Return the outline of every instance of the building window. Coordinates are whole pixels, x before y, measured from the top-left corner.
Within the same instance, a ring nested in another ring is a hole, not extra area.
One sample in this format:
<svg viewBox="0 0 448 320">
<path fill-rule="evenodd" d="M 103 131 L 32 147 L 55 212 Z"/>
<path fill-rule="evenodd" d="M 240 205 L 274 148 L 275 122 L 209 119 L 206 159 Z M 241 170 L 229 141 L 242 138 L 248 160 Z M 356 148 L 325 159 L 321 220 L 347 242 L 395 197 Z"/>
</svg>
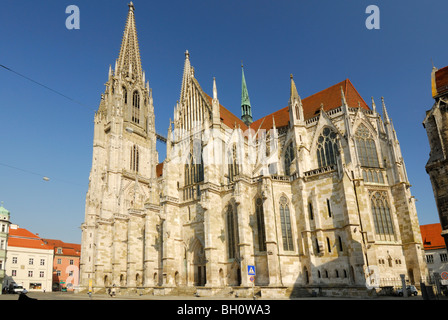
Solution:
<svg viewBox="0 0 448 320">
<path fill-rule="evenodd" d="M 434 262 L 434 256 L 432 254 L 428 254 L 427 256 L 426 254 L 426 262 L 429 264 L 433 264 Z"/>
<path fill-rule="evenodd" d="M 327 208 L 329 217 L 333 216 L 332 215 L 330 201 L 329 199 L 326 200 L 327 204 Z"/>
<path fill-rule="evenodd" d="M 331 253 L 331 246 L 329 238 L 328 237 L 326 238 L 327 244 L 328 252 Z"/>
<path fill-rule="evenodd" d="M 342 240 L 340 236 L 338 236 L 339 250 L 341 252 L 343 252 L 343 245 Z"/>
<path fill-rule="evenodd" d="M 62 254 L 62 248 L 57 248 L 57 254 Z"/>
<path fill-rule="evenodd" d="M 375 229 L 376 234 L 383 238 L 387 236 L 394 236 L 394 230 L 393 223 L 391 218 L 390 207 L 388 203 L 387 196 L 386 192 L 375 192 L 371 198 L 371 206 L 373 218 Z"/>
<path fill-rule="evenodd" d="M 238 235 L 238 225 L 237 216 L 234 211 L 232 207 L 233 206 L 229 204 L 227 208 L 227 212 L 226 214 L 227 218 L 227 222 L 228 244 L 228 255 L 229 259 L 232 259 L 237 257 Z"/>
<path fill-rule="evenodd" d="M 138 146 L 134 145 L 131 147 L 130 166 L 130 170 L 134 172 L 139 172 L 139 150 Z"/>
<path fill-rule="evenodd" d="M 45 259 L 40 259 L 40 266 L 44 266 L 45 264 Z"/>
<path fill-rule="evenodd" d="M 363 169 L 362 172 L 364 181 L 367 182 L 375 183 L 384 184 L 384 180 L 382 171 L 378 169 Z"/>
<path fill-rule="evenodd" d="M 18 258 L 14 256 L 13 258 L 12 256 L 12 264 L 17 264 Z"/>
<path fill-rule="evenodd" d="M 44 271 L 40 271 L 39 276 L 40 278 L 44 278 Z"/>
<path fill-rule="evenodd" d="M 337 156 L 339 153 L 336 140 L 337 134 L 333 130 L 328 127 L 325 127 L 322 132 L 317 141 L 317 154 L 318 168 L 334 165 L 337 163 Z"/>
<path fill-rule="evenodd" d="M 285 175 L 290 175 L 290 168 L 291 164 L 295 157 L 294 147 L 293 146 L 293 142 L 290 142 L 286 148 L 285 153 L 285 159 L 284 157 L 285 163 Z"/>
<path fill-rule="evenodd" d="M 0 270 L 3 270 L 3 260 L 0 260 Z"/>
<path fill-rule="evenodd" d="M 447 253 L 440 253 L 440 258 L 441 262 L 448 262 L 448 257 Z"/>
<path fill-rule="evenodd" d="M 292 232 L 291 225 L 290 212 L 286 197 L 282 196 L 280 199 L 280 215 L 282 235 L 283 245 L 283 249 L 287 251 L 293 251 L 294 249 L 293 245 Z"/>
<path fill-rule="evenodd" d="M 132 118 L 132 122 L 139 124 L 140 112 L 140 96 L 138 92 L 139 91 L 134 91 L 133 95 L 133 99 Z"/>
<path fill-rule="evenodd" d="M 59 270 L 57 270 L 56 273 L 57 276 L 61 276 L 61 271 Z"/>
<path fill-rule="evenodd" d="M 33 277 L 33 271 L 31 270 L 29 271 L 28 272 L 28 277 Z"/>
<path fill-rule="evenodd" d="M 70 259 L 69 262 L 70 265 L 73 265 L 74 264 L 74 260 L 72 259 Z"/>
<path fill-rule="evenodd" d="M 185 166 L 185 186 L 187 186 L 201 182 L 204 180 L 204 169 L 203 165 L 202 152 L 200 158 L 198 159 L 197 159 L 190 153 L 188 160 Z"/>
<path fill-rule="evenodd" d="M 57 260 L 57 264 L 61 264 L 62 263 L 60 258 L 58 259 Z"/>
<path fill-rule="evenodd" d="M 258 239 L 259 251 L 266 251 L 266 241 L 265 228 L 264 217 L 263 206 L 263 202 L 261 198 L 257 198 L 256 201 L 256 217 L 257 221 Z"/>
<path fill-rule="evenodd" d="M 34 259 L 33 258 L 29 258 L 29 265 L 33 265 L 34 263 Z"/>
<path fill-rule="evenodd" d="M 309 202 L 308 205 L 309 216 L 310 220 L 313 220 L 314 219 L 313 210 L 313 206 L 311 202 Z"/>
<path fill-rule="evenodd" d="M 320 247 L 319 242 L 317 238 L 315 238 L 315 242 L 316 252 L 318 255 L 320 252 Z"/>
<path fill-rule="evenodd" d="M 364 124 L 360 124 L 355 134 L 355 143 L 357 148 L 359 160 L 362 167 L 366 167 L 375 168 L 379 167 L 378 155 L 374 139 L 373 139 L 372 135 L 368 129 Z"/>
<path fill-rule="evenodd" d="M 5 240 L 2 239 L 0 242 L 0 249 L 3 250 L 5 249 L 5 242 L 6 244 Z"/>
<path fill-rule="evenodd" d="M 17 270 L 11 270 L 11 276 L 14 276 L 12 277 L 17 276 Z"/>
</svg>

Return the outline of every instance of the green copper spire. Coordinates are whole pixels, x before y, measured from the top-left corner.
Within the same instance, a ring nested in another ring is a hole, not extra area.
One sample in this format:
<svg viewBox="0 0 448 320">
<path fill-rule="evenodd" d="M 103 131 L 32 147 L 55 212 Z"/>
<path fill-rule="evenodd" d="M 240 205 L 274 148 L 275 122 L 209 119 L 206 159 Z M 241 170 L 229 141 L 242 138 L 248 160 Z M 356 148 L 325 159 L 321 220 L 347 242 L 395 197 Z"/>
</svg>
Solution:
<svg viewBox="0 0 448 320">
<path fill-rule="evenodd" d="M 242 83 L 241 104 L 242 116 L 241 118 L 245 124 L 249 126 L 253 121 L 252 117 L 250 100 L 245 79 L 243 65 L 241 65 L 242 69 Z"/>
</svg>

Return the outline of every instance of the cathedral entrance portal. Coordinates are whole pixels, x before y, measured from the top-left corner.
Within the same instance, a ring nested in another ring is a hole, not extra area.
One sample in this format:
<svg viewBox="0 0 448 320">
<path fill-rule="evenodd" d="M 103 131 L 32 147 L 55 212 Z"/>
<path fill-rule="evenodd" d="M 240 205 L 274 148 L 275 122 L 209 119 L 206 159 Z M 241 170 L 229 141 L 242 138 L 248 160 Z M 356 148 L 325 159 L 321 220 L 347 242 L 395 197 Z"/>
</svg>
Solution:
<svg viewBox="0 0 448 320">
<path fill-rule="evenodd" d="M 194 249 L 193 254 L 193 262 L 194 278 L 194 282 L 195 286 L 205 286 L 206 282 L 206 264 L 205 253 L 202 245 L 200 241 L 196 240 L 194 245 L 193 248 Z"/>
</svg>

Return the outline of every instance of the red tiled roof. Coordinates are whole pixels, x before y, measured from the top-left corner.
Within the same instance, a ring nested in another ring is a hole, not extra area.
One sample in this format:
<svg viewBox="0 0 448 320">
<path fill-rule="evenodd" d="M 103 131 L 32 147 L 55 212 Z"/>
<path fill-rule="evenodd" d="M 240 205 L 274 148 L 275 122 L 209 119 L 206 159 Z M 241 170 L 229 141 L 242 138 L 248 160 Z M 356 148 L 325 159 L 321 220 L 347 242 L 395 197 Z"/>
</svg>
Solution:
<svg viewBox="0 0 448 320">
<path fill-rule="evenodd" d="M 248 128 L 244 122 L 242 120 L 220 104 L 220 117 L 222 122 L 226 125 L 231 128 L 235 128 L 235 122 L 238 128 L 238 125 L 242 130 L 246 130 Z M 210 105 L 212 104 L 212 100 L 213 100 L 208 94 L 204 93 L 206 97 L 209 101 Z"/>
<path fill-rule="evenodd" d="M 434 223 L 436 224 L 421 225 L 420 227 L 424 248 L 425 250 L 434 249 L 441 249 L 446 247 L 445 244 L 444 239 L 441 235 L 442 231 L 441 224 L 439 223 Z"/>
<path fill-rule="evenodd" d="M 39 249 L 52 249 L 52 247 L 45 244 L 43 240 L 36 235 L 27 230 L 23 228 L 10 228 L 9 231 L 8 246 L 15 247 L 19 247 Z"/>
<path fill-rule="evenodd" d="M 302 100 L 303 111 L 305 120 L 312 118 L 318 114 L 322 104 L 326 112 L 341 106 L 341 87 L 342 87 L 348 106 L 354 108 L 360 106 L 364 109 L 370 110 L 367 104 L 354 87 L 350 80 L 347 79 L 319 92 L 303 99 Z M 275 124 L 277 128 L 287 126 L 289 121 L 289 108 L 286 107 L 258 120 L 251 124 L 251 128 L 256 130 L 260 127 L 267 130 L 273 128 L 273 122 L 272 117 L 274 117 Z"/>
<path fill-rule="evenodd" d="M 79 244 L 70 243 L 66 243 L 60 240 L 52 239 L 42 239 L 45 243 L 56 251 L 58 248 L 62 248 L 62 254 L 60 255 L 73 256 L 80 256 L 81 249 L 81 245 Z"/>
<path fill-rule="evenodd" d="M 436 71 L 435 75 L 436 89 L 438 94 L 441 94 L 448 91 L 448 66 L 446 67 L 445 67 Z"/>
</svg>

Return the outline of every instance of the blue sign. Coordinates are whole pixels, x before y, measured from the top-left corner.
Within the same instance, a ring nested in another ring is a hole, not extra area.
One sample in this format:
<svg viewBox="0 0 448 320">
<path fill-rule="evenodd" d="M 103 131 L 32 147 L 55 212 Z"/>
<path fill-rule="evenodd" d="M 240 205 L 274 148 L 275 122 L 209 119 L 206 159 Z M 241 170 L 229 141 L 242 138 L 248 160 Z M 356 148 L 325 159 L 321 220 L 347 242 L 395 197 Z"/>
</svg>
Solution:
<svg viewBox="0 0 448 320">
<path fill-rule="evenodd" d="M 255 276 L 256 274 L 255 270 L 255 266 L 251 265 L 248 265 L 248 275 L 252 275 Z"/>
</svg>

